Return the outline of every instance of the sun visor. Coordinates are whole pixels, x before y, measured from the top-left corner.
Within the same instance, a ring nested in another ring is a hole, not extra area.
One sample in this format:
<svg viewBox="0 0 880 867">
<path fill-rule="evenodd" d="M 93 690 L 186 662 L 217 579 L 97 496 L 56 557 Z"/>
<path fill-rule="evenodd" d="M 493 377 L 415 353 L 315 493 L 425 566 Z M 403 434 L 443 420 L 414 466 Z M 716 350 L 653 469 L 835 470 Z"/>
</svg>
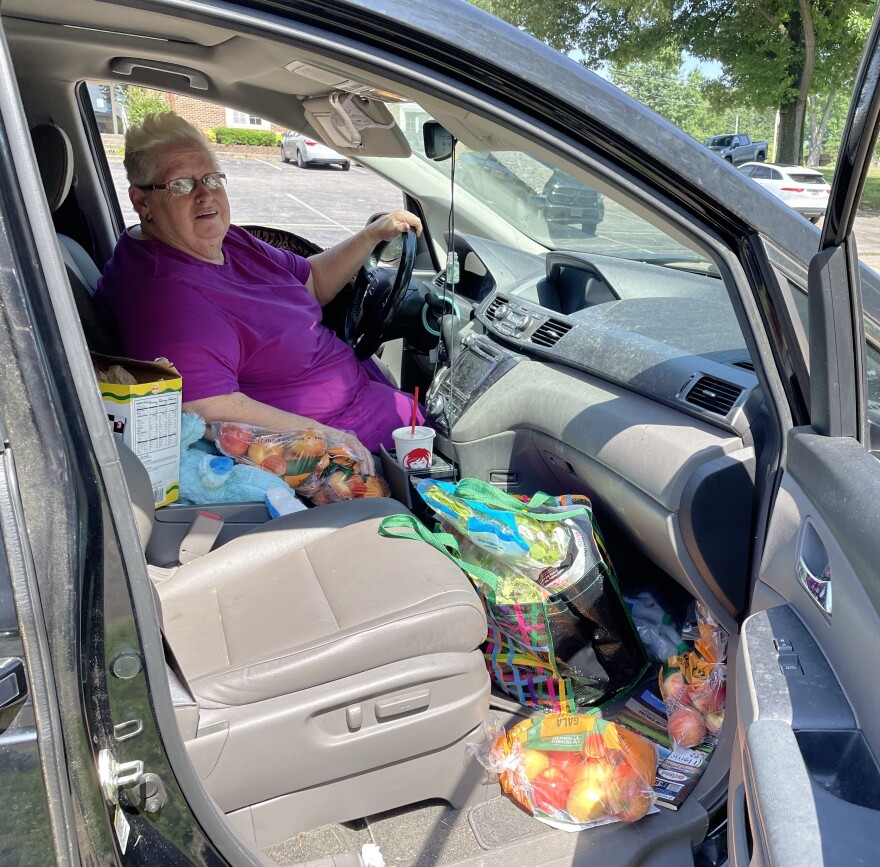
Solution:
<svg viewBox="0 0 880 867">
<path fill-rule="evenodd" d="M 353 156 L 359 155 L 381 157 L 408 157 L 411 153 L 410 145 L 389 109 L 384 103 L 363 98 L 354 94 L 343 92 L 334 92 L 328 97 L 320 97 L 304 100 L 302 104 L 307 118 L 315 133 L 329 146 L 341 153 Z"/>
</svg>

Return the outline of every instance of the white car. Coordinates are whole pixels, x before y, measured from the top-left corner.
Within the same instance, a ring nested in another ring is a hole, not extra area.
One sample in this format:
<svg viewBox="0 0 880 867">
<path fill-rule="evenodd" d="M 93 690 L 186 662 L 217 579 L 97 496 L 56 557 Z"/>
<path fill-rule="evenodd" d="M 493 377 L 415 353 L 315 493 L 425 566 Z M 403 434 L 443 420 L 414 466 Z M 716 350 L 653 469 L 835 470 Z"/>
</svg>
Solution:
<svg viewBox="0 0 880 867">
<path fill-rule="evenodd" d="M 815 169 L 799 166 L 780 165 L 762 162 L 748 162 L 740 166 L 740 170 L 801 214 L 815 223 L 824 215 L 827 208 L 831 187 L 826 181 L 822 173 Z"/>
<path fill-rule="evenodd" d="M 291 131 L 284 134 L 281 141 L 281 157 L 283 161 L 288 163 L 294 158 L 298 167 L 303 168 L 313 165 L 339 165 L 344 172 L 350 170 L 350 160 L 345 156 L 340 154 L 316 140 L 296 132 Z"/>
</svg>

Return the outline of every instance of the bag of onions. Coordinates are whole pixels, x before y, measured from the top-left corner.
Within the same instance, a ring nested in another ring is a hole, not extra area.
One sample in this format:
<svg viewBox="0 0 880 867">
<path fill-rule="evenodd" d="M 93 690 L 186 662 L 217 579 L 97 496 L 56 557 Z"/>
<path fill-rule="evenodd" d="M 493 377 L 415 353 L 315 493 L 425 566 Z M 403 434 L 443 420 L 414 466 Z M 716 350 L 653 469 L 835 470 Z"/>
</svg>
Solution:
<svg viewBox="0 0 880 867">
<path fill-rule="evenodd" d="M 669 736 L 675 749 L 693 748 L 699 745 L 707 734 L 716 735 L 723 723 L 726 698 L 726 663 L 727 635 L 702 604 L 698 603 L 694 650 L 671 658 L 661 667 L 659 678 L 660 692 L 667 710 Z"/>
</svg>

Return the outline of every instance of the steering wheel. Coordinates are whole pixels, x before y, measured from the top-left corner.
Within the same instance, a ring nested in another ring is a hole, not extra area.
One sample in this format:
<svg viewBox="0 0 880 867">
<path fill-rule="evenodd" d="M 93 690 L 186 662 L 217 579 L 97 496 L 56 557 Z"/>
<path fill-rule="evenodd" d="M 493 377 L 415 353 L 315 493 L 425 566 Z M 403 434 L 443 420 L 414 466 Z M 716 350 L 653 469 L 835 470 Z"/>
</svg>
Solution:
<svg viewBox="0 0 880 867">
<path fill-rule="evenodd" d="M 408 288 L 414 267 L 416 248 L 416 237 L 414 231 L 407 231 L 391 241 L 380 242 L 374 249 L 356 277 L 353 297 L 345 318 L 344 329 L 344 339 L 353 348 L 358 359 L 363 360 L 373 355 L 383 341 L 383 336 L 399 311 Z M 392 260 L 383 260 L 383 255 L 391 244 L 393 251 L 399 243 L 401 252 Z"/>
</svg>

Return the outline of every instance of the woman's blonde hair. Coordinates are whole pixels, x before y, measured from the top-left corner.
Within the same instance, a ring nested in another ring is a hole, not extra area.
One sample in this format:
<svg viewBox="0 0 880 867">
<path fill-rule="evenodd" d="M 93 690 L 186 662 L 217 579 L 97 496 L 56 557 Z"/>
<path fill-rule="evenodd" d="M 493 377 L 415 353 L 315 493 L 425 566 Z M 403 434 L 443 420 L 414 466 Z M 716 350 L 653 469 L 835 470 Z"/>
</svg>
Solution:
<svg viewBox="0 0 880 867">
<path fill-rule="evenodd" d="M 125 135 L 125 150 L 124 165 L 129 183 L 134 186 L 153 183 L 160 170 L 161 152 L 165 146 L 181 142 L 200 146 L 213 157 L 208 141 L 202 132 L 177 114 L 170 112 L 148 113 L 141 124 L 129 127 Z"/>
</svg>

